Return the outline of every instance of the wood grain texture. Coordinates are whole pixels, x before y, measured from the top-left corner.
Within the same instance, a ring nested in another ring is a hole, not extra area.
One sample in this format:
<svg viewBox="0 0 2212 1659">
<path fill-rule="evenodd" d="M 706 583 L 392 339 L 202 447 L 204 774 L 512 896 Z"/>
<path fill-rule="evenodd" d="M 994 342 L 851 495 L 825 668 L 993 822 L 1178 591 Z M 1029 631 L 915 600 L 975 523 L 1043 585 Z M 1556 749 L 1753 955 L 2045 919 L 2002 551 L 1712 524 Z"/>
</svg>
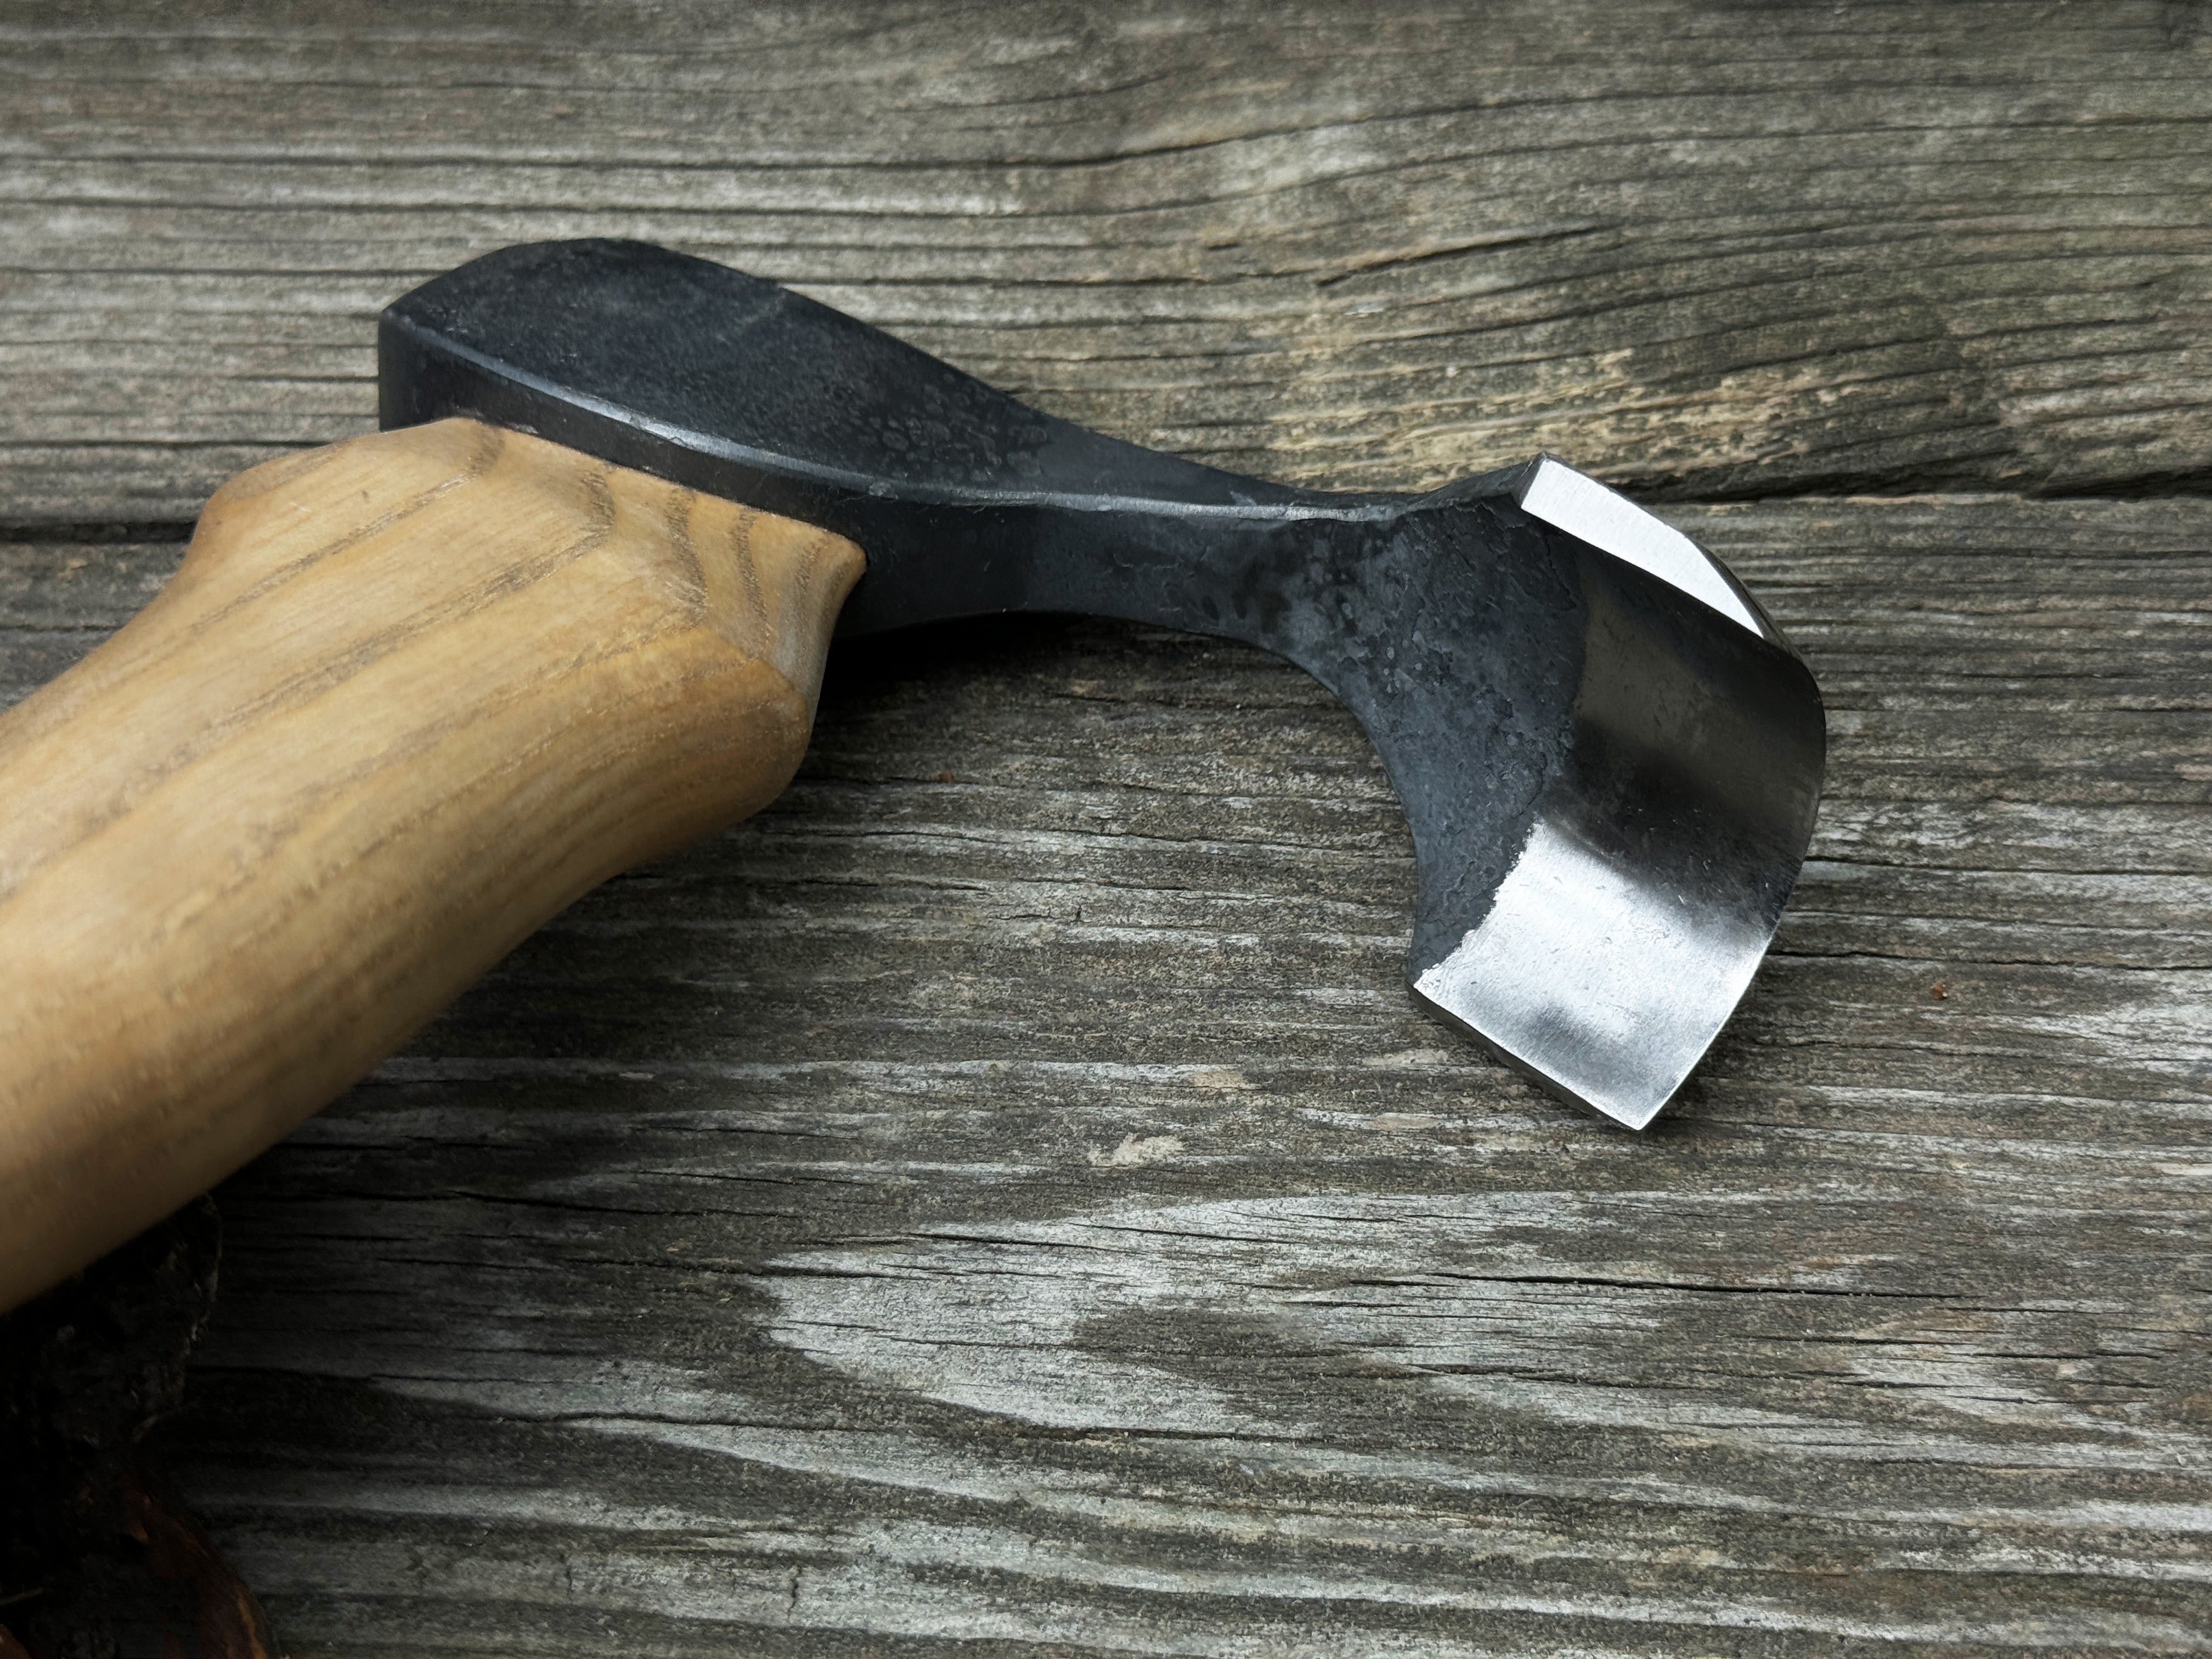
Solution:
<svg viewBox="0 0 2212 1659">
<path fill-rule="evenodd" d="M 91 655 L 0 718 L 0 1309 L 46 1288 L 228 1174 L 334 1097 L 536 927 L 598 880 L 757 809 L 783 787 L 804 750 L 830 626 L 862 563 L 850 543 L 517 434 L 456 419 L 271 461 L 228 483 L 210 503 L 181 566 L 150 605 Z"/>
<path fill-rule="evenodd" d="M 1681 497 L 1934 487 L 2076 492 L 2204 485 L 2212 293 L 2212 28 L 2192 0 L 2017 5 L 1660 3 L 1523 0 L 1473 8 L 1283 3 L 1100 8 L 1042 0 L 978 7 L 451 4 L 437 0 L 70 6 L 53 1 L 0 11 L 0 501 L 15 522 L 185 519 L 223 476 L 283 449 L 368 430 L 374 312 L 423 278 L 507 242 L 580 234 L 641 235 L 783 280 L 897 331 L 1058 414 L 1216 463 L 1318 484 L 1429 484 L 1552 448 L 1612 479 Z"/>
<path fill-rule="evenodd" d="M 202 489 L 247 460 L 365 428 L 372 313 L 412 282 L 494 245 L 540 235 L 638 234 L 793 282 L 1078 420 L 1211 460 L 1326 486 L 1433 483 L 1547 444 L 1678 507 L 1808 647 L 1831 704 L 1834 759 L 1814 860 L 1752 999 L 1654 1136 L 1614 1136 L 1535 1096 L 1413 1011 L 1401 980 L 1413 871 L 1396 803 L 1354 724 L 1307 679 L 1249 651 L 1088 623 L 955 629 L 834 656 L 817 744 L 793 789 L 751 823 L 599 890 L 222 1194 L 233 1241 L 215 1335 L 167 1451 L 296 1655 L 1243 1656 L 2111 1654 L 2211 1650 L 2212 514 L 2204 500 L 2210 15 L 2201 3 L 1066 7 L 325 4 L 0 13 L 0 496 L 15 523 L 153 524 L 153 541 L 28 535 L 0 552 L 0 697 L 27 692 L 144 603 Z"/>
<path fill-rule="evenodd" d="M 2211 1649 L 2212 778 L 2212 510 L 2201 502 L 2045 503 L 1956 498 L 1735 505 L 1673 515 L 1731 560 L 1810 653 L 1832 709 L 1832 783 L 1811 866 L 1766 969 L 1680 1104 L 1646 1138 L 1609 1133 L 1540 1097 L 1414 1012 L 1401 985 L 1412 854 L 1384 778 L 1352 720 L 1299 673 L 1241 647 L 1081 622 L 956 629 L 833 657 L 814 749 L 792 790 L 752 822 L 603 888 L 564 914 L 363 1085 L 221 1191 L 230 1235 L 223 1301 L 169 1455 L 295 1654 L 2111 1654 Z M 9 657 L 125 613 L 174 550 L 30 546 L 5 567 Z"/>
</svg>

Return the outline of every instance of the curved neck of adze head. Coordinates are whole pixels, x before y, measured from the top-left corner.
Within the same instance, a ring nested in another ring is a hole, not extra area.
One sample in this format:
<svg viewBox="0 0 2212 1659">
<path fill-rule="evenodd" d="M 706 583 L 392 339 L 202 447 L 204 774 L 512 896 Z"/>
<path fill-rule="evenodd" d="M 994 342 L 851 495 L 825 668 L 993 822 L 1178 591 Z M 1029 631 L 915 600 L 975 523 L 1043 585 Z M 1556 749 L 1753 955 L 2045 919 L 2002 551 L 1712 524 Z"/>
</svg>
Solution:
<svg viewBox="0 0 2212 1659">
<path fill-rule="evenodd" d="M 580 242 L 506 249 L 426 285 L 387 312 L 380 334 L 382 410 L 386 426 L 465 413 L 848 535 L 870 559 L 840 626 L 848 638 L 934 620 L 1028 610 L 1108 615 L 1251 641 L 1305 667 L 1344 700 L 1369 731 L 1407 809 L 1421 885 L 1409 972 L 1419 994 L 1560 1092 L 1638 1126 L 1671 1094 L 1733 1009 L 1772 933 L 1810 836 L 1825 745 L 1819 696 L 1802 665 L 1729 573 L 1678 532 L 1547 458 L 1425 496 L 1325 495 L 1242 477 L 1121 443 L 1043 415 L 874 328 L 744 273 L 636 243 Z"/>
</svg>

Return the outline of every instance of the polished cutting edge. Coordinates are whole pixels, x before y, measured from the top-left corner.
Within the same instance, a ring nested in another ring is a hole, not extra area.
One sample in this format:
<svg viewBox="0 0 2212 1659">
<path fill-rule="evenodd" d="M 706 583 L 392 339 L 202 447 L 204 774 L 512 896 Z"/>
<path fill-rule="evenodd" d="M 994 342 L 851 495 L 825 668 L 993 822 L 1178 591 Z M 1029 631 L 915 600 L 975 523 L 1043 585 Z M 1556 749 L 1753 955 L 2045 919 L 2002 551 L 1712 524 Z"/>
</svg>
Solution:
<svg viewBox="0 0 2212 1659">
<path fill-rule="evenodd" d="M 1617 775 L 1607 781 L 1641 795 L 1624 815 L 1620 797 L 1566 780 L 1542 797 L 1528 838 L 1483 918 L 1446 956 L 1411 975 L 1419 996 L 1553 1090 L 1636 1129 L 1650 1124 L 1732 1014 L 1762 959 L 1790 889 L 1776 866 L 1763 873 L 1720 868 L 1694 844 L 1698 815 L 1680 811 L 1698 788 L 1694 777 L 1646 775 L 1641 787 Z M 1723 564 L 1686 536 L 1602 484 L 1547 455 L 1518 489 L 1523 509 L 1589 546 L 1662 580 L 1762 640 L 1783 644 L 1779 632 Z M 1645 714 L 1588 684 L 1577 703 L 1578 753 L 1601 748 Z M 1755 774 L 1756 753 L 1713 756 L 1722 771 L 1732 759 Z"/>
</svg>

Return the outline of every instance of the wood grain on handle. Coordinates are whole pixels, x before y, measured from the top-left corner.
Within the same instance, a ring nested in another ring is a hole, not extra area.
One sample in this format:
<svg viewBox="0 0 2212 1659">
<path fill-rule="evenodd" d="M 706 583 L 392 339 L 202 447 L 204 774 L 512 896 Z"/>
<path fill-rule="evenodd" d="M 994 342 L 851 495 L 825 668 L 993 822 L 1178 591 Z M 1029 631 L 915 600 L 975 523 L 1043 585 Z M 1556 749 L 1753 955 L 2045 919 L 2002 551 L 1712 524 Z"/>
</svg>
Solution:
<svg viewBox="0 0 2212 1659">
<path fill-rule="evenodd" d="M 180 570 L 156 600 L 91 656 L 0 719 L 0 1309 L 37 1292 L 227 1174 L 329 1101 L 539 924 L 605 877 L 756 811 L 783 788 L 805 747 L 830 630 L 864 560 L 844 539 L 592 460 L 546 441 L 458 420 L 353 441 L 244 472 L 211 500 Z"/>
</svg>

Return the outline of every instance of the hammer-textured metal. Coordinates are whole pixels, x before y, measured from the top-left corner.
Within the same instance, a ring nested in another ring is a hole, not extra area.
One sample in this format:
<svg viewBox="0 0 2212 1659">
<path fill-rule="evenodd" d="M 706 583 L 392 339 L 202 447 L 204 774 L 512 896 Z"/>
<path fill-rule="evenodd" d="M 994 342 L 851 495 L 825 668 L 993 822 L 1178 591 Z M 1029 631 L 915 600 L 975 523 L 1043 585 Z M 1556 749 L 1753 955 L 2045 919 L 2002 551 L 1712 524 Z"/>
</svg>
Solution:
<svg viewBox="0 0 2212 1659">
<path fill-rule="evenodd" d="M 1553 1090 L 1636 1128 L 1649 1123 L 1700 1058 L 1746 990 L 1779 920 L 1812 833 L 1825 758 L 1823 708 L 1808 670 L 1732 574 L 1694 543 L 1604 486 L 1548 456 L 1422 495 L 1318 493 L 1239 477 L 1109 439 L 1040 413 L 884 332 L 762 279 L 642 243 L 581 241 L 512 247 L 466 265 L 397 301 L 380 328 L 381 420 L 387 428 L 466 414 L 840 532 L 864 549 L 869 565 L 839 624 L 846 638 L 950 618 L 1018 611 L 1098 614 L 1229 637 L 1265 647 L 1313 673 L 1361 719 L 1402 799 L 1416 849 L 1419 887 L 1408 973 L 1418 995 Z"/>
</svg>

